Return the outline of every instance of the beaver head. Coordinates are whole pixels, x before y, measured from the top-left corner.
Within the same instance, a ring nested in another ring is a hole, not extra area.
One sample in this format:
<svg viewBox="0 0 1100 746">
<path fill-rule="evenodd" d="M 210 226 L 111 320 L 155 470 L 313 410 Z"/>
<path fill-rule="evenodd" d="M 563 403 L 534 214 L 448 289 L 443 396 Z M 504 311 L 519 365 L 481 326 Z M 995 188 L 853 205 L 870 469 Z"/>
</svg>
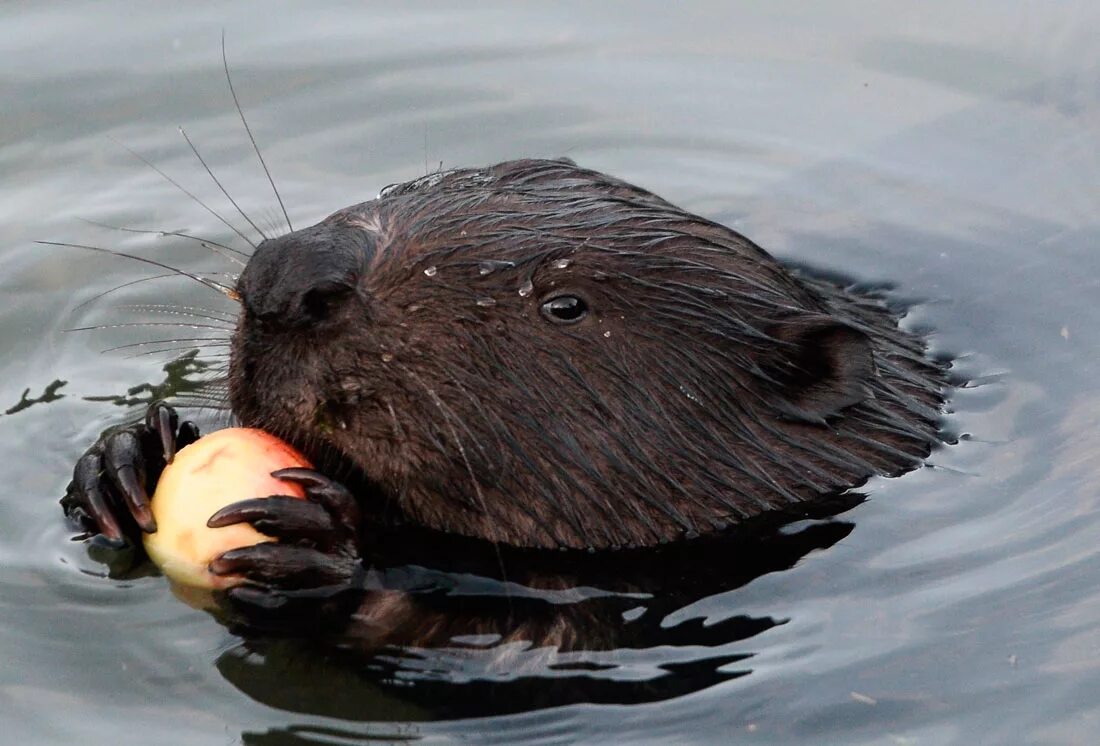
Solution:
<svg viewBox="0 0 1100 746">
<path fill-rule="evenodd" d="M 860 483 L 872 474 L 904 472 L 928 454 L 940 389 L 939 370 L 922 359 L 922 344 L 897 330 L 896 317 L 880 304 L 821 282 L 797 278 L 756 245 L 729 229 L 688 213 L 637 187 L 564 161 L 523 160 L 438 174 L 384 190 L 378 199 L 341 210 L 316 225 L 261 243 L 238 280 L 242 309 L 232 344 L 229 397 L 241 423 L 278 433 L 317 457 L 334 451 L 367 475 L 408 519 L 432 528 L 520 546 L 591 548 L 641 546 L 720 529 L 766 511 L 791 507 Z"/>
</svg>

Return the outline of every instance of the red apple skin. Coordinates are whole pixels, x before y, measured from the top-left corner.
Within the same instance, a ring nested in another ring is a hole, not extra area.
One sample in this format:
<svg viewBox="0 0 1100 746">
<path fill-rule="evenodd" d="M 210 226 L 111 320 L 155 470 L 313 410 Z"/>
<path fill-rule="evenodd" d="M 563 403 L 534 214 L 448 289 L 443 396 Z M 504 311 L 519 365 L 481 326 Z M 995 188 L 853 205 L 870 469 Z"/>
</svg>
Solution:
<svg viewBox="0 0 1100 746">
<path fill-rule="evenodd" d="M 261 430 L 249 428 L 229 428 L 214 432 L 183 448 L 163 471 L 151 502 L 152 513 L 157 523 L 157 531 L 144 537 L 147 554 L 171 581 L 180 585 L 213 590 L 228 588 L 240 582 L 240 578 L 215 576 L 208 571 L 210 561 L 228 550 L 273 540 L 244 523 L 210 529 L 206 524 L 211 515 L 227 505 L 247 499 L 281 494 L 305 499 L 304 490 L 297 484 L 272 477 L 270 472 L 291 467 L 312 468 L 310 462 L 289 444 Z"/>
</svg>

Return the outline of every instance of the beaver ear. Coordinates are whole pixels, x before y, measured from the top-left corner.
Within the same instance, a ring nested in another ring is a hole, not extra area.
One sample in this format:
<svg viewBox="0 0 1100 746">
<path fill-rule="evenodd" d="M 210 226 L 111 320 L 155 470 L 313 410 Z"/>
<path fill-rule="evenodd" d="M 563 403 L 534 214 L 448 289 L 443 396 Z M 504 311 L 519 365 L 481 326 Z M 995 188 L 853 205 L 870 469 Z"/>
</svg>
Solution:
<svg viewBox="0 0 1100 746">
<path fill-rule="evenodd" d="M 769 333 L 778 343 L 775 361 L 763 370 L 781 389 L 778 405 L 782 416 L 799 421 L 821 424 L 844 409 L 872 397 L 871 382 L 877 374 L 871 341 L 863 332 L 825 316 L 811 315 L 783 322 L 770 329 Z"/>
</svg>

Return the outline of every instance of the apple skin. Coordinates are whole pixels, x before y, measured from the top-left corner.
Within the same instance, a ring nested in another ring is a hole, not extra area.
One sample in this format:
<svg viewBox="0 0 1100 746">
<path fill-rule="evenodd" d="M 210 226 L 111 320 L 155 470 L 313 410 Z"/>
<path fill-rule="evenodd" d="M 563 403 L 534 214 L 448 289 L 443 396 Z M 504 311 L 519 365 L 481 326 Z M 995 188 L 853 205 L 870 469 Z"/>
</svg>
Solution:
<svg viewBox="0 0 1100 746">
<path fill-rule="evenodd" d="M 261 430 L 249 428 L 229 428 L 214 432 L 183 448 L 163 471 L 150 503 L 158 531 L 144 536 L 144 546 L 150 558 L 171 581 L 181 585 L 212 590 L 224 589 L 240 583 L 241 578 L 216 576 L 207 571 L 210 561 L 228 550 L 275 540 L 260 533 L 246 522 L 212 529 L 206 525 L 209 518 L 220 509 L 237 501 L 274 495 L 286 495 L 305 499 L 305 493 L 298 484 L 272 477 L 270 472 L 291 467 L 312 468 L 311 463 L 292 446 Z"/>
</svg>

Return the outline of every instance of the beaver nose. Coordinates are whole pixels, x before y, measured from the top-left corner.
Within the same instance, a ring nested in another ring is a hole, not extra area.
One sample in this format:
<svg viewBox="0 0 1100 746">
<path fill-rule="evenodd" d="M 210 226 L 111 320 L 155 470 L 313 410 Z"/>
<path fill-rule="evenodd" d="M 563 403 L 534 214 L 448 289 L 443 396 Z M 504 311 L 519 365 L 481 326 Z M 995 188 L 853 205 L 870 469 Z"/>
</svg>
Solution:
<svg viewBox="0 0 1100 746">
<path fill-rule="evenodd" d="M 299 325 L 311 325 L 325 321 L 331 317 L 344 305 L 354 292 L 354 286 L 342 281 L 323 280 L 317 284 L 300 293 L 294 301 L 288 305 L 291 310 L 288 316 Z"/>
<path fill-rule="evenodd" d="M 315 327 L 331 319 L 347 302 L 354 294 L 354 286 L 342 280 L 322 277 L 305 279 L 288 275 L 287 282 L 278 282 L 256 294 L 244 294 L 246 305 L 255 318 L 271 330 L 288 330 Z"/>
<path fill-rule="evenodd" d="M 258 322 L 268 331 L 292 330 L 317 327 L 332 319 L 355 296 L 359 259 L 355 252 L 326 241 L 308 240 L 314 237 L 290 235 L 260 243 L 238 280 L 238 289 L 248 317 Z"/>
</svg>

